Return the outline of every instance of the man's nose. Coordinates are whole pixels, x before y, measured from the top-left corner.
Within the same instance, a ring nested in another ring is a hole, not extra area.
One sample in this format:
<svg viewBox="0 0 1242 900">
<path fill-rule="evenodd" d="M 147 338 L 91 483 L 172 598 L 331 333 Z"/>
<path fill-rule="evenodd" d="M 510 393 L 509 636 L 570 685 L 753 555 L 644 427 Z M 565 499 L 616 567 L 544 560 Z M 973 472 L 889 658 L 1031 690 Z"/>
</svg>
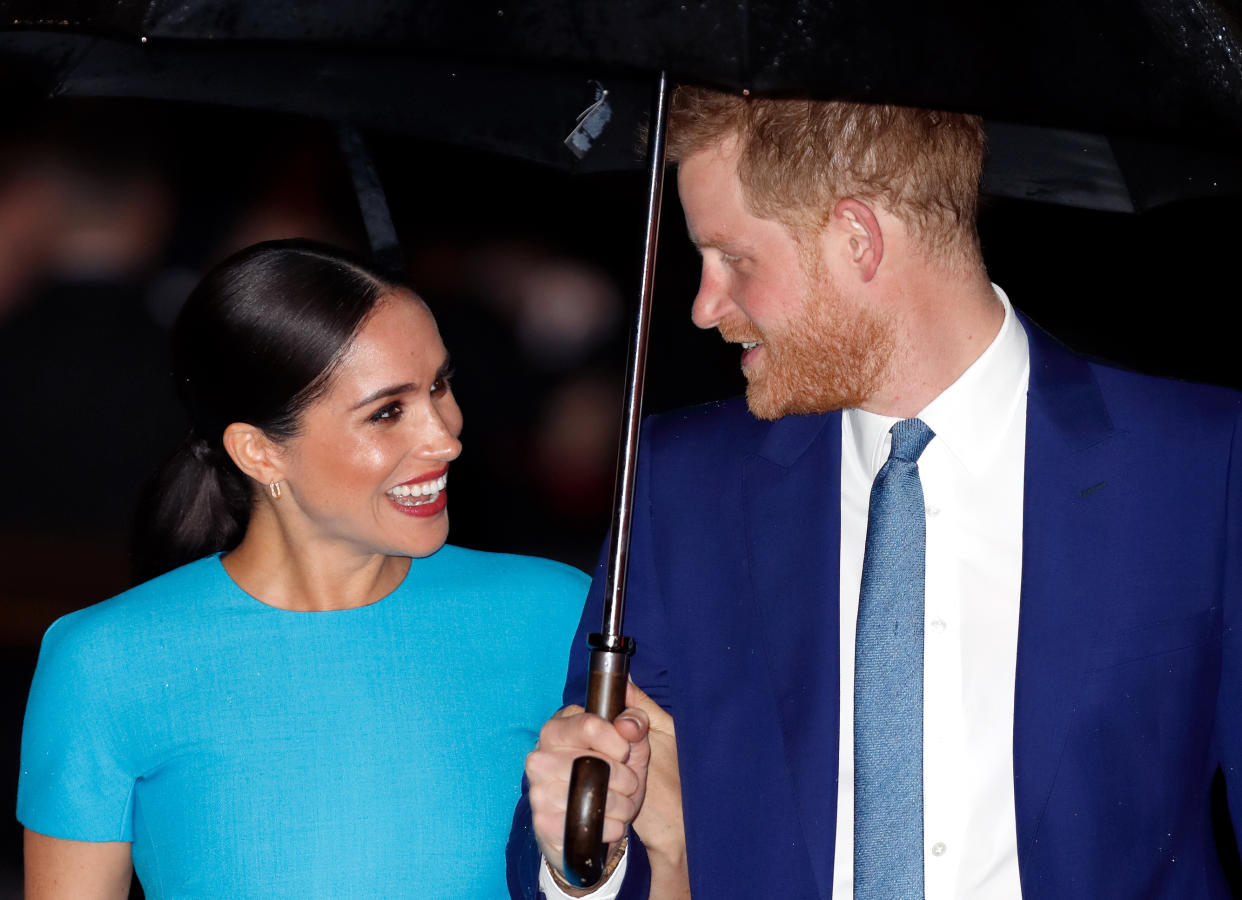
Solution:
<svg viewBox="0 0 1242 900">
<path fill-rule="evenodd" d="M 701 329 L 710 329 L 716 327 L 725 316 L 731 304 L 720 284 L 705 271 L 692 306 L 691 317 L 694 324 Z"/>
</svg>

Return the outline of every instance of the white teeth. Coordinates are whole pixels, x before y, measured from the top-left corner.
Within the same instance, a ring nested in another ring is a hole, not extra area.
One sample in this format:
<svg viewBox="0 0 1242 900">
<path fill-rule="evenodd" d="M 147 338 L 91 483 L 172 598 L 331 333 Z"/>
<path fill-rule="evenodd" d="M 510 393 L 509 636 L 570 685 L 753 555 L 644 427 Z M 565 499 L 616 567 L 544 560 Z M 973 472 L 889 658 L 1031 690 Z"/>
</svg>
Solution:
<svg viewBox="0 0 1242 900">
<path fill-rule="evenodd" d="M 447 482 L 447 473 L 433 480 L 410 485 L 406 484 L 398 485 L 390 489 L 386 493 L 400 502 L 406 498 L 419 498 L 418 500 L 401 503 L 405 506 L 418 505 L 434 502 L 445 487 Z"/>
<path fill-rule="evenodd" d="M 439 491 L 435 493 L 418 497 L 409 496 L 407 497 L 394 497 L 394 501 L 399 505 L 406 507 L 412 507 L 426 505 L 435 502 L 439 496 Z"/>
<path fill-rule="evenodd" d="M 439 491 L 431 494 L 416 497 L 412 496 L 398 497 L 394 498 L 395 502 L 402 506 L 409 507 L 425 505 L 435 502 L 439 496 Z"/>
<path fill-rule="evenodd" d="M 750 350 L 760 345 L 763 342 L 757 341 L 745 341 L 740 344 L 744 350 Z"/>
</svg>

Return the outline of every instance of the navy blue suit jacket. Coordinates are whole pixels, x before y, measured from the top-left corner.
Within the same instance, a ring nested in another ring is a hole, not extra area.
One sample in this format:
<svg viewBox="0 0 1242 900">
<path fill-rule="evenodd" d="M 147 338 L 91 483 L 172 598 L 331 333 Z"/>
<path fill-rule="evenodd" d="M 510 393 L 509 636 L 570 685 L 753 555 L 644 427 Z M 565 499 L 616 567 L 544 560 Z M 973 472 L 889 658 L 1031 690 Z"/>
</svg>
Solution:
<svg viewBox="0 0 1242 900">
<path fill-rule="evenodd" d="M 1208 790 L 1217 766 L 1224 766 L 1234 818 L 1242 822 L 1242 486 L 1242 397 L 1229 391 L 1145 377 L 1086 362 L 1027 324 L 1031 354 L 1025 473 L 1022 581 L 1013 744 L 1019 866 L 1024 898 L 1228 898 L 1210 821 Z M 766 897 L 825 900 L 831 896 L 837 790 L 840 414 L 757 421 L 735 401 L 650 419 L 642 448 L 630 566 L 626 629 L 639 642 L 632 675 L 676 720 L 692 891 L 701 898 Z M 566 703 L 585 697 L 586 633 L 599 629 L 602 578 L 596 577 L 570 661 Z M 520 806 L 510 850 L 511 889 L 517 897 L 535 897 L 529 815 Z M 645 855 L 635 843 L 623 897 L 646 896 Z"/>
</svg>

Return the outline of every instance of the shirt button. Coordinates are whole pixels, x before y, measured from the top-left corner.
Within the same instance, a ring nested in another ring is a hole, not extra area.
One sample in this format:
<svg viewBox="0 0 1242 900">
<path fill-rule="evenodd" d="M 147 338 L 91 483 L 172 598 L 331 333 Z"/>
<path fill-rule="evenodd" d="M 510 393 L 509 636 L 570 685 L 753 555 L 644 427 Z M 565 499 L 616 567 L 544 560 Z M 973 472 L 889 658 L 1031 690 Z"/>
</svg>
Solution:
<svg viewBox="0 0 1242 900">
<path fill-rule="evenodd" d="M 947 850 L 946 844 L 942 842 L 937 842 L 932 846 L 931 851 L 934 856 L 939 857 L 944 855 Z"/>
<path fill-rule="evenodd" d="M 945 631 L 947 627 L 947 623 L 941 618 L 935 618 L 930 623 L 930 627 L 934 632 L 941 633 Z"/>
</svg>

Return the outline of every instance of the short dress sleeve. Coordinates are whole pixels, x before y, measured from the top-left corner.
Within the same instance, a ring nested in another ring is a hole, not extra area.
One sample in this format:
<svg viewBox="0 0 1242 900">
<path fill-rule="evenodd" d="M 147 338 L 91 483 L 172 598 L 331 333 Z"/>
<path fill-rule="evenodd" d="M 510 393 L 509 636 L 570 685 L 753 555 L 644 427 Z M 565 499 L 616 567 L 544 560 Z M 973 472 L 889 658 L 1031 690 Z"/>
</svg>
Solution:
<svg viewBox="0 0 1242 900">
<path fill-rule="evenodd" d="M 22 824 L 33 831 L 53 837 L 85 841 L 132 841 L 133 765 L 126 759 L 128 742 L 117 730 L 124 693 L 118 681 L 127 666 L 103 636 L 81 627 L 80 613 L 58 620 L 45 634 L 30 692 L 23 729 L 17 815 Z"/>
</svg>

